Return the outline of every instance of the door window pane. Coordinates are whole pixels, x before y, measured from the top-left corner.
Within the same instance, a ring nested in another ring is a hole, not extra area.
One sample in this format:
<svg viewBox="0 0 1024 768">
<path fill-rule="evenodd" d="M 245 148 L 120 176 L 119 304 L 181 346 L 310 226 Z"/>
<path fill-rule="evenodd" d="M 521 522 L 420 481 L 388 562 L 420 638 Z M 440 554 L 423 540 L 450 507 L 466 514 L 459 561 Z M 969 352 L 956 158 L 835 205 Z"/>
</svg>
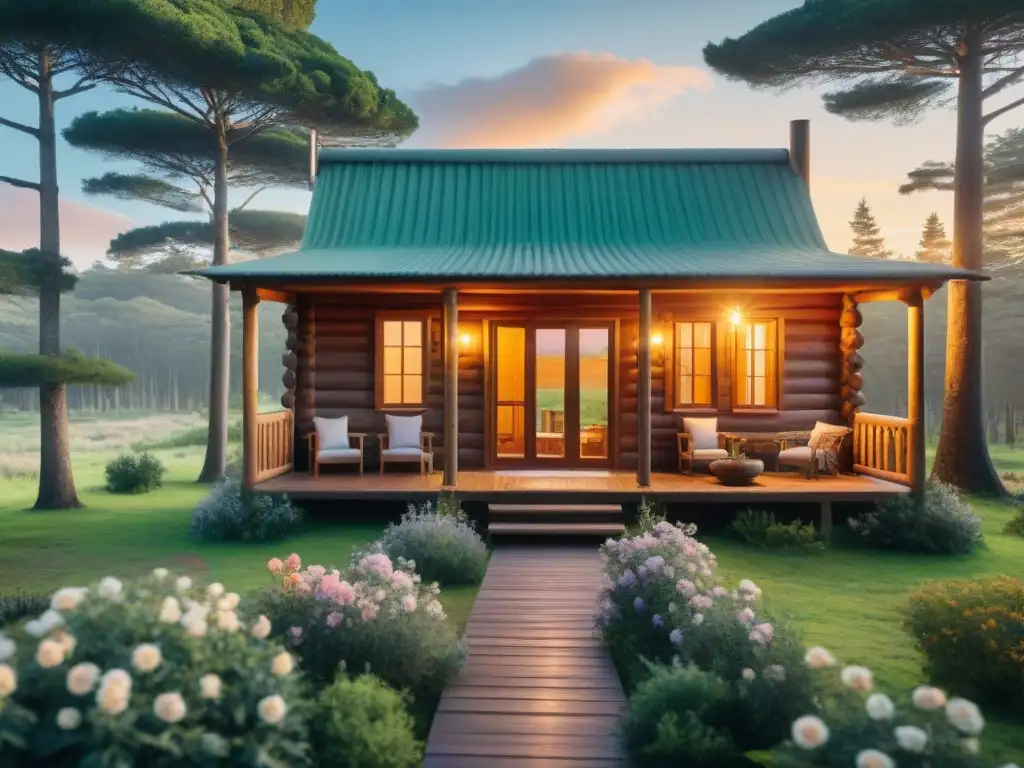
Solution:
<svg viewBox="0 0 1024 768">
<path fill-rule="evenodd" d="M 526 403 L 526 328 L 498 326 L 496 330 L 496 455 L 500 458 L 525 458 L 526 448 L 525 425 Z"/>
<path fill-rule="evenodd" d="M 606 328 L 594 329 L 580 329 L 579 334 L 579 351 L 580 459 L 607 459 L 609 455 L 609 364 L 610 330 Z"/>
<path fill-rule="evenodd" d="M 563 458 L 565 454 L 565 398 L 566 376 L 566 329 L 537 329 L 536 334 L 536 372 L 535 391 L 537 420 L 536 443 L 536 454 L 538 458 Z"/>
</svg>

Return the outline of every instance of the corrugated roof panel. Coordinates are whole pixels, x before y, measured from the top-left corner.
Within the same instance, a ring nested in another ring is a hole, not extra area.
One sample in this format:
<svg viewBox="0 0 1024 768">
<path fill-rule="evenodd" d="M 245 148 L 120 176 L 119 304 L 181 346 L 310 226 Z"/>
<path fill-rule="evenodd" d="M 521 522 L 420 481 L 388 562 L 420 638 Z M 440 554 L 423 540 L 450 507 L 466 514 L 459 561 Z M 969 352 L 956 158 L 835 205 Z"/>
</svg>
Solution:
<svg viewBox="0 0 1024 768">
<path fill-rule="evenodd" d="M 777 277 L 892 279 L 898 278 L 945 279 L 968 275 L 942 266 L 858 258 L 828 252 L 805 183 L 791 170 L 786 150 L 460 150 L 338 150 L 324 155 L 301 248 L 296 253 L 201 271 L 208 277 L 362 277 L 436 279 L 622 278 Z"/>
</svg>

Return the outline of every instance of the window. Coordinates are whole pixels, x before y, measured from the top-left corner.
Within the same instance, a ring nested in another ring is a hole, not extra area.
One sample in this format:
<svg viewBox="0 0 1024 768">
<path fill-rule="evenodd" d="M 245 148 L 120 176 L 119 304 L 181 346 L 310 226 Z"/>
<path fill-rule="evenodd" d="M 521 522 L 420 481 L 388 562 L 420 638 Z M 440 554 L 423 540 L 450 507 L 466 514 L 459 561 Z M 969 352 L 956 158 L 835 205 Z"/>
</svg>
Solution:
<svg viewBox="0 0 1024 768">
<path fill-rule="evenodd" d="M 710 408 L 714 405 L 713 390 L 713 324 L 709 322 L 675 322 L 674 377 L 674 408 Z"/>
<path fill-rule="evenodd" d="M 742 408 L 777 408 L 779 387 L 778 364 L 779 357 L 778 331 L 779 321 L 754 319 L 740 322 L 736 328 L 736 406 Z"/>
<path fill-rule="evenodd" d="M 428 320 L 424 317 L 378 317 L 377 328 L 376 403 L 378 408 L 422 408 L 425 404 L 426 366 L 428 362 L 427 337 Z"/>
</svg>

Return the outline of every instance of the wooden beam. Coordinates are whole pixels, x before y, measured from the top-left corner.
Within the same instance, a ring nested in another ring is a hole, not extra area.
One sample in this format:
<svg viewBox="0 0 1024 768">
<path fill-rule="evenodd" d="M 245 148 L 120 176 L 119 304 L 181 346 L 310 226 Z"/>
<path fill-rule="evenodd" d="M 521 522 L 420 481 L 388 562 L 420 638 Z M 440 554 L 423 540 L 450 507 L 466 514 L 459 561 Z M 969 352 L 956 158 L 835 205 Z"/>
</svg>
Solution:
<svg viewBox="0 0 1024 768">
<path fill-rule="evenodd" d="M 443 295 L 444 351 L 445 359 L 444 394 L 444 470 L 443 485 L 450 488 L 456 486 L 458 466 L 458 390 L 459 364 L 458 291 L 454 288 L 445 288 Z"/>
<path fill-rule="evenodd" d="M 259 343 L 258 324 L 258 308 L 260 299 L 256 291 L 251 289 L 243 292 L 242 343 L 243 434 L 243 486 L 250 489 L 255 486 L 259 472 L 257 457 L 258 376 L 258 347 Z"/>
<path fill-rule="evenodd" d="M 926 438 L 924 404 L 925 400 L 924 367 L 924 300 L 919 292 L 916 297 L 907 297 L 908 327 L 908 417 L 909 421 L 908 472 L 911 488 L 914 493 L 922 493 L 925 485 L 926 469 Z"/>
<path fill-rule="evenodd" d="M 292 303 L 295 299 L 295 295 L 291 293 L 265 288 L 256 288 L 256 294 L 261 301 L 267 301 L 281 303 Z"/>
<path fill-rule="evenodd" d="M 638 449 L 637 484 L 641 487 L 649 487 L 651 482 L 652 431 L 651 427 L 652 393 L 652 366 L 651 345 L 652 323 L 652 289 L 644 288 L 639 291 L 638 370 Z"/>
</svg>

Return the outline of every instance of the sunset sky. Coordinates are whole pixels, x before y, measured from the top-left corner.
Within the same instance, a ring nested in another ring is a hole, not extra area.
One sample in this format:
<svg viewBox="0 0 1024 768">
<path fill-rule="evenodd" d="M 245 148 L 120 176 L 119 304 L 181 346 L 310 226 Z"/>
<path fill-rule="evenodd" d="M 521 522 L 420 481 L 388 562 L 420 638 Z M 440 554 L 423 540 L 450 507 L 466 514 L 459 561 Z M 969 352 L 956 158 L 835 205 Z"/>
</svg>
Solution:
<svg viewBox="0 0 1024 768">
<path fill-rule="evenodd" d="M 944 195 L 901 197 L 896 190 L 908 171 L 923 161 L 952 159 L 955 120 L 949 111 L 931 112 L 922 123 L 908 127 L 847 122 L 823 111 L 819 91 L 803 89 L 781 94 L 754 91 L 719 78 L 704 67 L 700 50 L 707 41 L 739 35 L 763 19 L 793 7 L 799 0 L 632 0 L 488 0 L 376 0 L 372 4 L 322 0 L 313 30 L 417 108 L 423 126 L 407 145 L 447 147 L 775 147 L 788 144 L 788 120 L 808 117 L 812 122 L 812 194 L 830 248 L 844 253 L 850 245 L 848 221 L 859 198 L 866 195 L 893 250 L 912 255 L 926 216 L 935 209 L 951 229 L 951 197 Z M 132 226 L 183 217 L 146 204 L 87 199 L 79 192 L 82 178 L 112 170 L 132 170 L 132 165 L 112 163 L 62 144 L 59 159 L 64 212 L 64 251 L 82 267 L 102 255 L 109 237 Z M 0 185 L 0 247 L 22 248 L 37 244 L 37 205 L 32 194 Z M 29 138 L 0 127 L 3 149 L 0 174 L 37 179 L 35 146 Z M 61 128 L 80 112 L 133 104 L 132 99 L 99 89 L 59 104 Z M 35 107 L 28 93 L 4 80 L 0 86 L 2 113 L 12 119 L 35 123 Z M 310 197 L 305 191 L 281 189 L 260 196 L 258 207 L 305 211 Z M 1019 124 L 1013 113 L 990 126 L 997 133 Z"/>
</svg>

